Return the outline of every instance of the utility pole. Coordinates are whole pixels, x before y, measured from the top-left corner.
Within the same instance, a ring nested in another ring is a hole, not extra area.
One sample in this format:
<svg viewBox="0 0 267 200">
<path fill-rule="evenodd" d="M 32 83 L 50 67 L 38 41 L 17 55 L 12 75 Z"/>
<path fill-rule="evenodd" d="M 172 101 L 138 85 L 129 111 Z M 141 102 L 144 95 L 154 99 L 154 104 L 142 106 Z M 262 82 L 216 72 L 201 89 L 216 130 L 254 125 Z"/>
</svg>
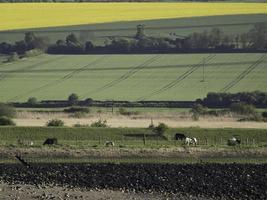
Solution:
<svg viewBox="0 0 267 200">
<path fill-rule="evenodd" d="M 206 61 L 204 57 L 203 59 L 203 63 L 202 76 L 202 81 L 200 82 L 205 82 L 205 63 Z"/>
</svg>

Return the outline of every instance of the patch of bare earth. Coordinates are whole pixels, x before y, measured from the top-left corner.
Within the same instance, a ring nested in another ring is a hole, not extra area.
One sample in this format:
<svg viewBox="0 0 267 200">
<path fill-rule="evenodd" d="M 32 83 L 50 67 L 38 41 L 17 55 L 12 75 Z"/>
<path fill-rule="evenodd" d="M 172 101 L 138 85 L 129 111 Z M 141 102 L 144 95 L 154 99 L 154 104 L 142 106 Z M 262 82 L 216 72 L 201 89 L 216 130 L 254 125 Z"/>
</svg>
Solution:
<svg viewBox="0 0 267 200">
<path fill-rule="evenodd" d="M 162 113 L 148 113 L 131 116 L 124 116 L 116 114 L 97 114 L 99 113 L 85 115 L 79 118 L 76 118 L 71 115 L 64 113 L 44 113 L 20 112 L 15 119 L 16 124 L 19 126 L 45 126 L 48 121 L 55 118 L 63 120 L 66 126 L 72 126 L 76 124 L 88 125 L 101 119 L 107 120 L 109 126 L 114 127 L 149 127 L 152 118 L 154 124 L 157 124 L 161 122 L 166 124 L 170 127 L 189 127 L 212 128 L 246 128 L 267 129 L 267 123 L 259 122 L 238 122 L 238 118 L 230 116 L 218 117 L 205 117 L 201 118 L 197 121 L 192 120 L 188 114 Z"/>
<path fill-rule="evenodd" d="M 224 148 L 207 148 L 207 149 L 195 147 L 187 148 L 178 147 L 168 148 L 160 148 L 156 149 L 148 148 L 114 148 L 116 147 L 98 149 L 98 148 L 75 149 L 65 148 L 48 148 L 44 147 L 36 148 L 28 148 L 0 147 L 0 158 L 10 158 L 15 156 L 13 155 L 20 155 L 25 158 L 29 157 L 32 158 L 36 157 L 38 158 L 42 157 L 63 158 L 73 158 L 71 159 L 80 158 L 139 158 L 185 158 L 192 157 L 196 158 L 215 157 L 267 157 L 267 148 L 244 149 L 236 150 Z"/>
</svg>

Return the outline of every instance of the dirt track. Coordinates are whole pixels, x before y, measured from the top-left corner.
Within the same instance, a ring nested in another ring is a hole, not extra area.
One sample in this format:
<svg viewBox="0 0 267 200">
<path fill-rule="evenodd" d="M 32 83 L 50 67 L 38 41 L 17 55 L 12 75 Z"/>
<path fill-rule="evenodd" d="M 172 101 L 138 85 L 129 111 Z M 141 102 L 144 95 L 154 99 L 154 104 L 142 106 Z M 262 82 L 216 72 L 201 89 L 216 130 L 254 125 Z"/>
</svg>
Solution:
<svg viewBox="0 0 267 200">
<path fill-rule="evenodd" d="M 103 119 L 107 120 L 108 125 L 112 127 L 149 127 L 152 118 L 155 125 L 161 122 L 166 124 L 170 127 L 190 127 L 213 128 L 225 128 L 229 127 L 234 128 L 250 128 L 267 129 L 267 123 L 259 122 L 238 122 L 237 118 L 229 117 L 208 117 L 202 118 L 198 121 L 193 121 L 188 115 L 184 115 L 180 114 L 178 115 L 165 113 L 161 114 L 162 113 L 151 114 L 151 113 L 134 116 L 123 116 L 115 114 L 95 114 L 80 118 L 74 118 L 64 113 L 29 113 L 25 112 L 19 114 L 15 121 L 18 126 L 45 126 L 48 120 L 55 118 L 58 118 L 63 120 L 67 126 L 72 126 L 77 123 L 82 124 L 90 124 L 99 120 L 99 119 Z"/>
</svg>

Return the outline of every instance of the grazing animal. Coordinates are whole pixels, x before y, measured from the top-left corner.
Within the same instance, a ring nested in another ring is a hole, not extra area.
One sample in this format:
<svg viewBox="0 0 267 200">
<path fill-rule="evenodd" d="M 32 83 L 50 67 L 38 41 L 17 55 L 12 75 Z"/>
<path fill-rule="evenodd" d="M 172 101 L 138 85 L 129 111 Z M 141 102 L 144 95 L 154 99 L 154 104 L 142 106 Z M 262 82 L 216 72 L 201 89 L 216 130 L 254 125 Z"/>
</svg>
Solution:
<svg viewBox="0 0 267 200">
<path fill-rule="evenodd" d="M 189 147 L 190 144 L 194 144 L 195 147 L 197 144 L 197 140 L 194 136 L 193 138 L 186 137 L 185 140 L 185 145 L 186 143 Z"/>
<path fill-rule="evenodd" d="M 43 145 L 57 145 L 58 143 L 58 142 L 57 138 L 48 138 L 44 141 Z"/>
<path fill-rule="evenodd" d="M 105 144 L 105 146 L 115 146 L 115 143 L 112 141 L 106 141 Z"/>
<path fill-rule="evenodd" d="M 176 133 L 175 136 L 175 140 L 182 140 L 186 139 L 186 136 L 184 134 L 180 133 Z"/>
<path fill-rule="evenodd" d="M 239 139 L 235 139 L 237 138 L 233 137 L 227 140 L 229 141 L 227 142 L 228 146 L 235 146 L 241 144 L 241 140 Z"/>
</svg>

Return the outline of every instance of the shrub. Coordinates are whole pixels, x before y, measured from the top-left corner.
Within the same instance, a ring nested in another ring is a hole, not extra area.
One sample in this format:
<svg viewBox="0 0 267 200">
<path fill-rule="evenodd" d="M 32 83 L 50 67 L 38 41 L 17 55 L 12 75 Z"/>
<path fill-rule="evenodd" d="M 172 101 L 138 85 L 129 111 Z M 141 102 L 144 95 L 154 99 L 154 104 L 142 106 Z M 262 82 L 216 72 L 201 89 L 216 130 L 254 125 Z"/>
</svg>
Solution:
<svg viewBox="0 0 267 200">
<path fill-rule="evenodd" d="M 33 97 L 30 97 L 27 102 L 29 105 L 33 105 L 32 106 L 37 104 L 37 98 Z"/>
<path fill-rule="evenodd" d="M 8 62 L 13 62 L 19 60 L 19 56 L 18 56 L 17 52 L 13 52 L 13 54 L 12 52 L 10 56 L 7 61 Z"/>
<path fill-rule="evenodd" d="M 26 51 L 24 55 L 26 57 L 32 57 L 37 56 L 43 54 L 43 51 L 39 49 L 32 49 L 27 51 Z"/>
<path fill-rule="evenodd" d="M 88 98 L 84 101 L 85 105 L 90 106 L 92 105 L 93 101 L 93 99 L 92 98 Z"/>
<path fill-rule="evenodd" d="M 74 105 L 78 102 L 79 98 L 77 94 L 73 93 L 68 97 L 69 104 L 70 103 L 72 105 Z"/>
<path fill-rule="evenodd" d="M 9 118 L 5 116 L 1 116 L 0 119 L 0 126 L 14 126 L 15 124 L 12 119 Z"/>
<path fill-rule="evenodd" d="M 190 112 L 194 114 L 203 115 L 207 113 L 207 107 L 205 107 L 200 104 L 195 104 L 190 111 Z"/>
<path fill-rule="evenodd" d="M 262 112 L 262 116 L 263 118 L 267 118 L 267 112 Z"/>
<path fill-rule="evenodd" d="M 16 113 L 15 109 L 11 106 L 6 104 L 0 103 L 0 116 L 5 116 L 9 118 L 10 118 L 14 117 Z"/>
<path fill-rule="evenodd" d="M 62 120 L 58 119 L 53 119 L 51 120 L 50 120 L 47 122 L 47 126 L 55 126 L 59 127 L 64 126 L 64 122 Z"/>
<path fill-rule="evenodd" d="M 243 103 L 234 103 L 232 104 L 231 105 L 230 110 L 235 113 L 243 115 L 255 115 L 256 113 L 255 107 L 252 105 L 247 104 Z"/>
<path fill-rule="evenodd" d="M 108 121 L 99 119 L 98 121 L 91 124 L 91 127 L 108 127 L 107 122 Z"/>
<path fill-rule="evenodd" d="M 153 129 L 153 130 L 157 135 L 162 136 L 163 136 L 165 132 L 168 128 L 168 126 L 167 125 L 163 123 L 158 123 L 160 124 Z"/>
</svg>

